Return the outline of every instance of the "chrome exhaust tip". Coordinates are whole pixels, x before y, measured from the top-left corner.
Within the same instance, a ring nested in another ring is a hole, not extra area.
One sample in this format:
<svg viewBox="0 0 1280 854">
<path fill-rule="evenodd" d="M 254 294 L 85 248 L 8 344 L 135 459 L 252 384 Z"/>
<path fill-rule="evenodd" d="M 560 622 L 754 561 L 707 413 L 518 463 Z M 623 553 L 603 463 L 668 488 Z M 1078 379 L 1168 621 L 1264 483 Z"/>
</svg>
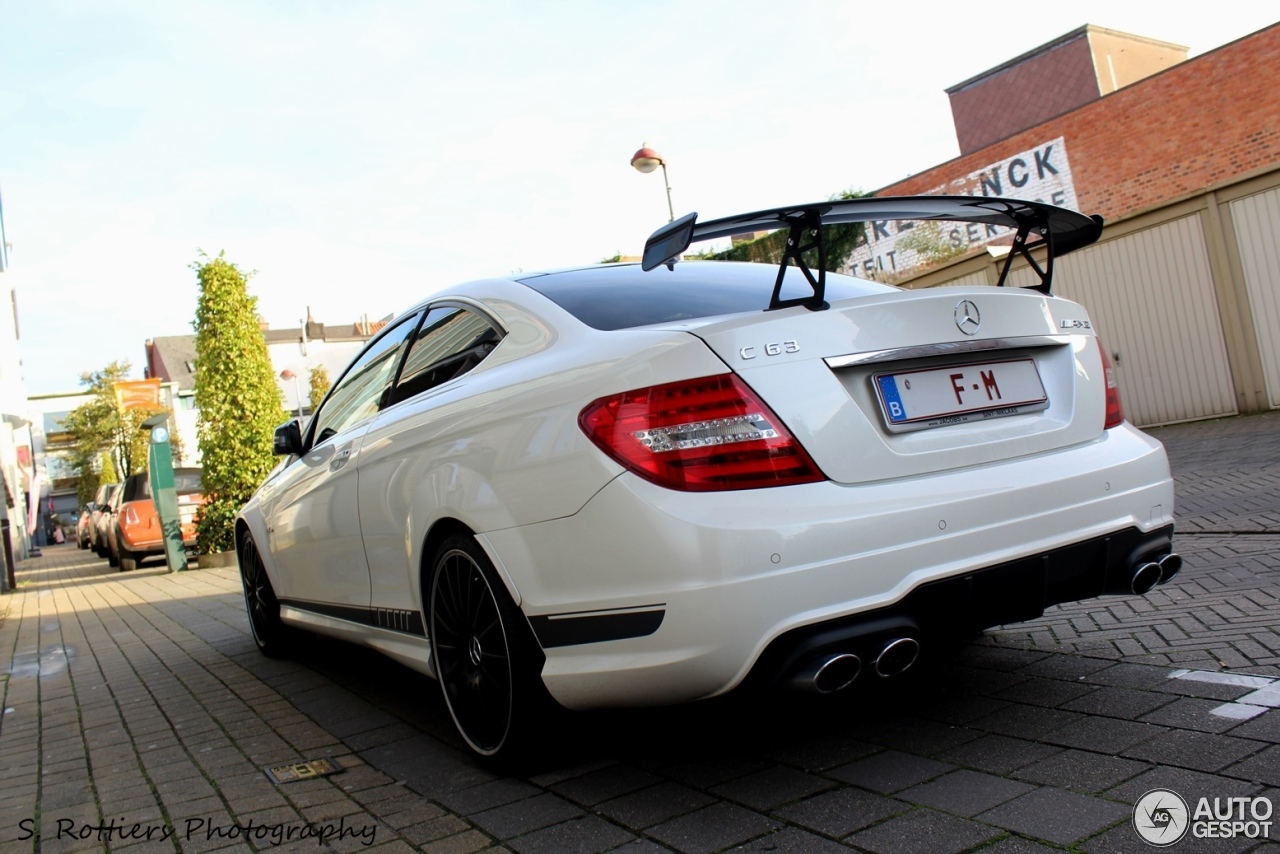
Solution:
<svg viewBox="0 0 1280 854">
<path fill-rule="evenodd" d="M 882 647 L 874 662 L 875 673 L 882 678 L 887 678 L 899 675 L 907 671 L 916 661 L 920 652 L 920 643 L 912 638 L 904 637 L 889 641 Z"/>
<path fill-rule="evenodd" d="M 1131 577 L 1130 588 L 1134 594 L 1143 595 L 1148 592 L 1158 583 L 1162 580 L 1162 572 L 1160 564 L 1155 562 L 1147 562 L 1140 565 L 1133 573 Z"/>
<path fill-rule="evenodd" d="M 1165 584 L 1179 573 L 1183 565 L 1183 560 L 1177 553 L 1171 553 L 1160 558 L 1158 562 L 1161 572 L 1158 584 Z"/>
<path fill-rule="evenodd" d="M 861 659 L 856 655 L 849 653 L 844 653 L 829 658 L 820 665 L 814 674 L 812 681 L 813 687 L 818 693 L 829 694 L 842 690 L 852 684 L 861 672 Z"/>
<path fill-rule="evenodd" d="M 837 653 L 816 659 L 798 671 L 790 681 L 793 687 L 811 691 L 821 694 L 830 694 L 843 690 L 853 683 L 861 672 L 862 664 L 860 657 L 851 653 Z"/>
</svg>

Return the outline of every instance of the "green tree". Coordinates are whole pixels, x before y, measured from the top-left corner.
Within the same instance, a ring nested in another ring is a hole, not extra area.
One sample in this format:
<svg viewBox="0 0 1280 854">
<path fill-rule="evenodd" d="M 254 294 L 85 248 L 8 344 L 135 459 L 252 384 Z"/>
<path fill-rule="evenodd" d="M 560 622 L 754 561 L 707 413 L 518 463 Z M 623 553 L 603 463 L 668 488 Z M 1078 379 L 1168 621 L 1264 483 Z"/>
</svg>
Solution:
<svg viewBox="0 0 1280 854">
<path fill-rule="evenodd" d="M 777 264 L 781 262 L 789 229 L 781 228 L 759 239 L 742 242 L 726 250 L 701 256 L 710 260 L 737 261 Z M 865 241 L 865 224 L 860 222 L 829 225 L 823 227 L 823 235 L 826 251 L 826 271 L 837 272 L 845 268 L 857 245 Z M 841 201 L 870 197 L 870 193 L 849 189 L 830 196 L 830 201 Z M 810 268 L 817 270 L 817 250 L 812 250 L 803 256 Z"/>
<path fill-rule="evenodd" d="M 115 383 L 127 380 L 131 366 L 128 361 L 114 361 L 101 370 L 82 374 L 80 382 L 92 396 L 90 400 L 73 410 L 63 421 L 63 428 L 74 436 L 74 445 L 68 455 L 70 467 L 78 474 L 77 496 L 82 503 L 91 500 L 99 484 L 118 482 L 120 472 L 125 476 L 146 470 L 149 435 L 139 426 L 147 418 L 167 409 L 124 409 L 115 393 Z M 181 457 L 180 441 L 174 451 L 176 459 Z"/>
<path fill-rule="evenodd" d="M 203 468 L 202 483 L 207 499 L 198 520 L 197 547 L 201 554 L 233 549 L 235 516 L 273 467 L 273 432 L 281 416 L 283 404 L 256 312 L 256 298 L 248 295 L 247 276 L 220 254 L 215 258 L 202 254 L 194 265 L 200 289 L 194 326 L 196 333 L 196 357 L 195 400 L 199 413 L 197 430 Z"/>
<path fill-rule="evenodd" d="M 309 370 L 309 403 L 311 412 L 314 413 L 329 390 L 331 383 L 327 369 L 324 365 L 319 365 Z"/>
<path fill-rule="evenodd" d="M 937 221 L 923 221 L 915 224 L 910 233 L 896 241 L 895 248 L 899 250 L 909 250 L 915 252 L 921 268 L 931 267 L 942 264 L 954 258 L 967 254 L 969 248 L 967 244 L 950 241 Z"/>
<path fill-rule="evenodd" d="M 101 458 L 101 466 L 99 478 L 99 485 L 105 483 L 107 484 L 119 482 L 119 477 L 115 468 L 111 455 L 104 452 Z M 96 493 L 96 486 L 94 491 Z"/>
</svg>

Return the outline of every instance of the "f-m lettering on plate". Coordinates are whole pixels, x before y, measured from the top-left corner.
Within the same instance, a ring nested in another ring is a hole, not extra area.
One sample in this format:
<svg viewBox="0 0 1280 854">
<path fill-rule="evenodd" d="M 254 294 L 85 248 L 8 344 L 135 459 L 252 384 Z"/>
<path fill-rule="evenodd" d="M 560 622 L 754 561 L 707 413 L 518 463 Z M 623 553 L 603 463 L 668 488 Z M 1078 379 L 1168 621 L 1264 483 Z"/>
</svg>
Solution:
<svg viewBox="0 0 1280 854">
<path fill-rule="evenodd" d="M 976 383 L 972 385 L 972 390 L 976 391 L 980 389 L 985 392 L 988 401 L 994 401 L 1003 399 L 993 371 L 985 370 L 980 370 L 981 387 Z M 958 405 L 964 405 L 962 394 L 967 388 L 964 373 L 955 373 L 949 375 L 956 400 Z"/>
<path fill-rule="evenodd" d="M 982 380 L 985 391 L 989 400 L 1003 399 L 992 371 L 980 371 L 980 375 Z"/>
</svg>

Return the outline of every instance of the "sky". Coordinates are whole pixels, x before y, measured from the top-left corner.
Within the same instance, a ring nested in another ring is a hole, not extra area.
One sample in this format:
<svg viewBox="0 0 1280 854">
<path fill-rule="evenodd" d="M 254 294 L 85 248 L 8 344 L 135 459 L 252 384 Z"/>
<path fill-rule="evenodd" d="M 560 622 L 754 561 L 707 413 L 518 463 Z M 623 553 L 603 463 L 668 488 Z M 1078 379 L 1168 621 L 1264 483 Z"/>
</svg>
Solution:
<svg viewBox="0 0 1280 854">
<path fill-rule="evenodd" d="M 704 218 L 826 198 L 844 189 L 874 190 L 959 156 L 945 89 L 1088 23 L 1187 46 L 1193 57 L 1277 22 L 1265 5 L 1080 0 L 1070 4 L 709 0 L 512 0 L 369 2 L 358 0 L 91 0 L 0 0 L 0 185 L 9 267 L 0 279 L 16 295 L 25 386 L 32 395 L 77 391 L 81 374 L 126 359 L 141 377 L 147 338 L 191 334 L 198 292 L 193 264 L 220 253 L 247 273 L 260 315 L 274 328 L 296 327 L 304 316 L 333 325 L 386 317 L 460 280 L 596 262 L 617 253 L 639 255 L 646 237 L 669 218 L 661 171 L 643 175 L 628 167 L 632 154 L 645 143 L 665 158 L 676 216 L 695 210 Z"/>
</svg>

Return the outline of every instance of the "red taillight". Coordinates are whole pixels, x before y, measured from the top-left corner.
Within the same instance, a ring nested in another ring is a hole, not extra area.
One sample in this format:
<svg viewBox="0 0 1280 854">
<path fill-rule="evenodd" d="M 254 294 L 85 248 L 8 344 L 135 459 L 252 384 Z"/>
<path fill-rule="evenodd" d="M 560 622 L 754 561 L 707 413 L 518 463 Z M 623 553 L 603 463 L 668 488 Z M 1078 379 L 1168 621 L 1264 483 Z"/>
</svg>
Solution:
<svg viewBox="0 0 1280 854">
<path fill-rule="evenodd" d="M 726 374 L 638 389 L 596 400 L 582 411 L 578 422 L 588 437 L 613 459 L 640 476 L 665 487 L 687 491 L 705 491 L 747 489 L 822 481 L 824 476 L 776 415 L 734 374 Z"/>
<path fill-rule="evenodd" d="M 1100 339 L 1095 338 L 1101 358 L 1106 394 L 1105 402 L 1106 406 L 1104 429 L 1108 429 L 1120 425 L 1124 420 L 1124 415 L 1118 387 L 1118 383 L 1114 368 Z"/>
</svg>

